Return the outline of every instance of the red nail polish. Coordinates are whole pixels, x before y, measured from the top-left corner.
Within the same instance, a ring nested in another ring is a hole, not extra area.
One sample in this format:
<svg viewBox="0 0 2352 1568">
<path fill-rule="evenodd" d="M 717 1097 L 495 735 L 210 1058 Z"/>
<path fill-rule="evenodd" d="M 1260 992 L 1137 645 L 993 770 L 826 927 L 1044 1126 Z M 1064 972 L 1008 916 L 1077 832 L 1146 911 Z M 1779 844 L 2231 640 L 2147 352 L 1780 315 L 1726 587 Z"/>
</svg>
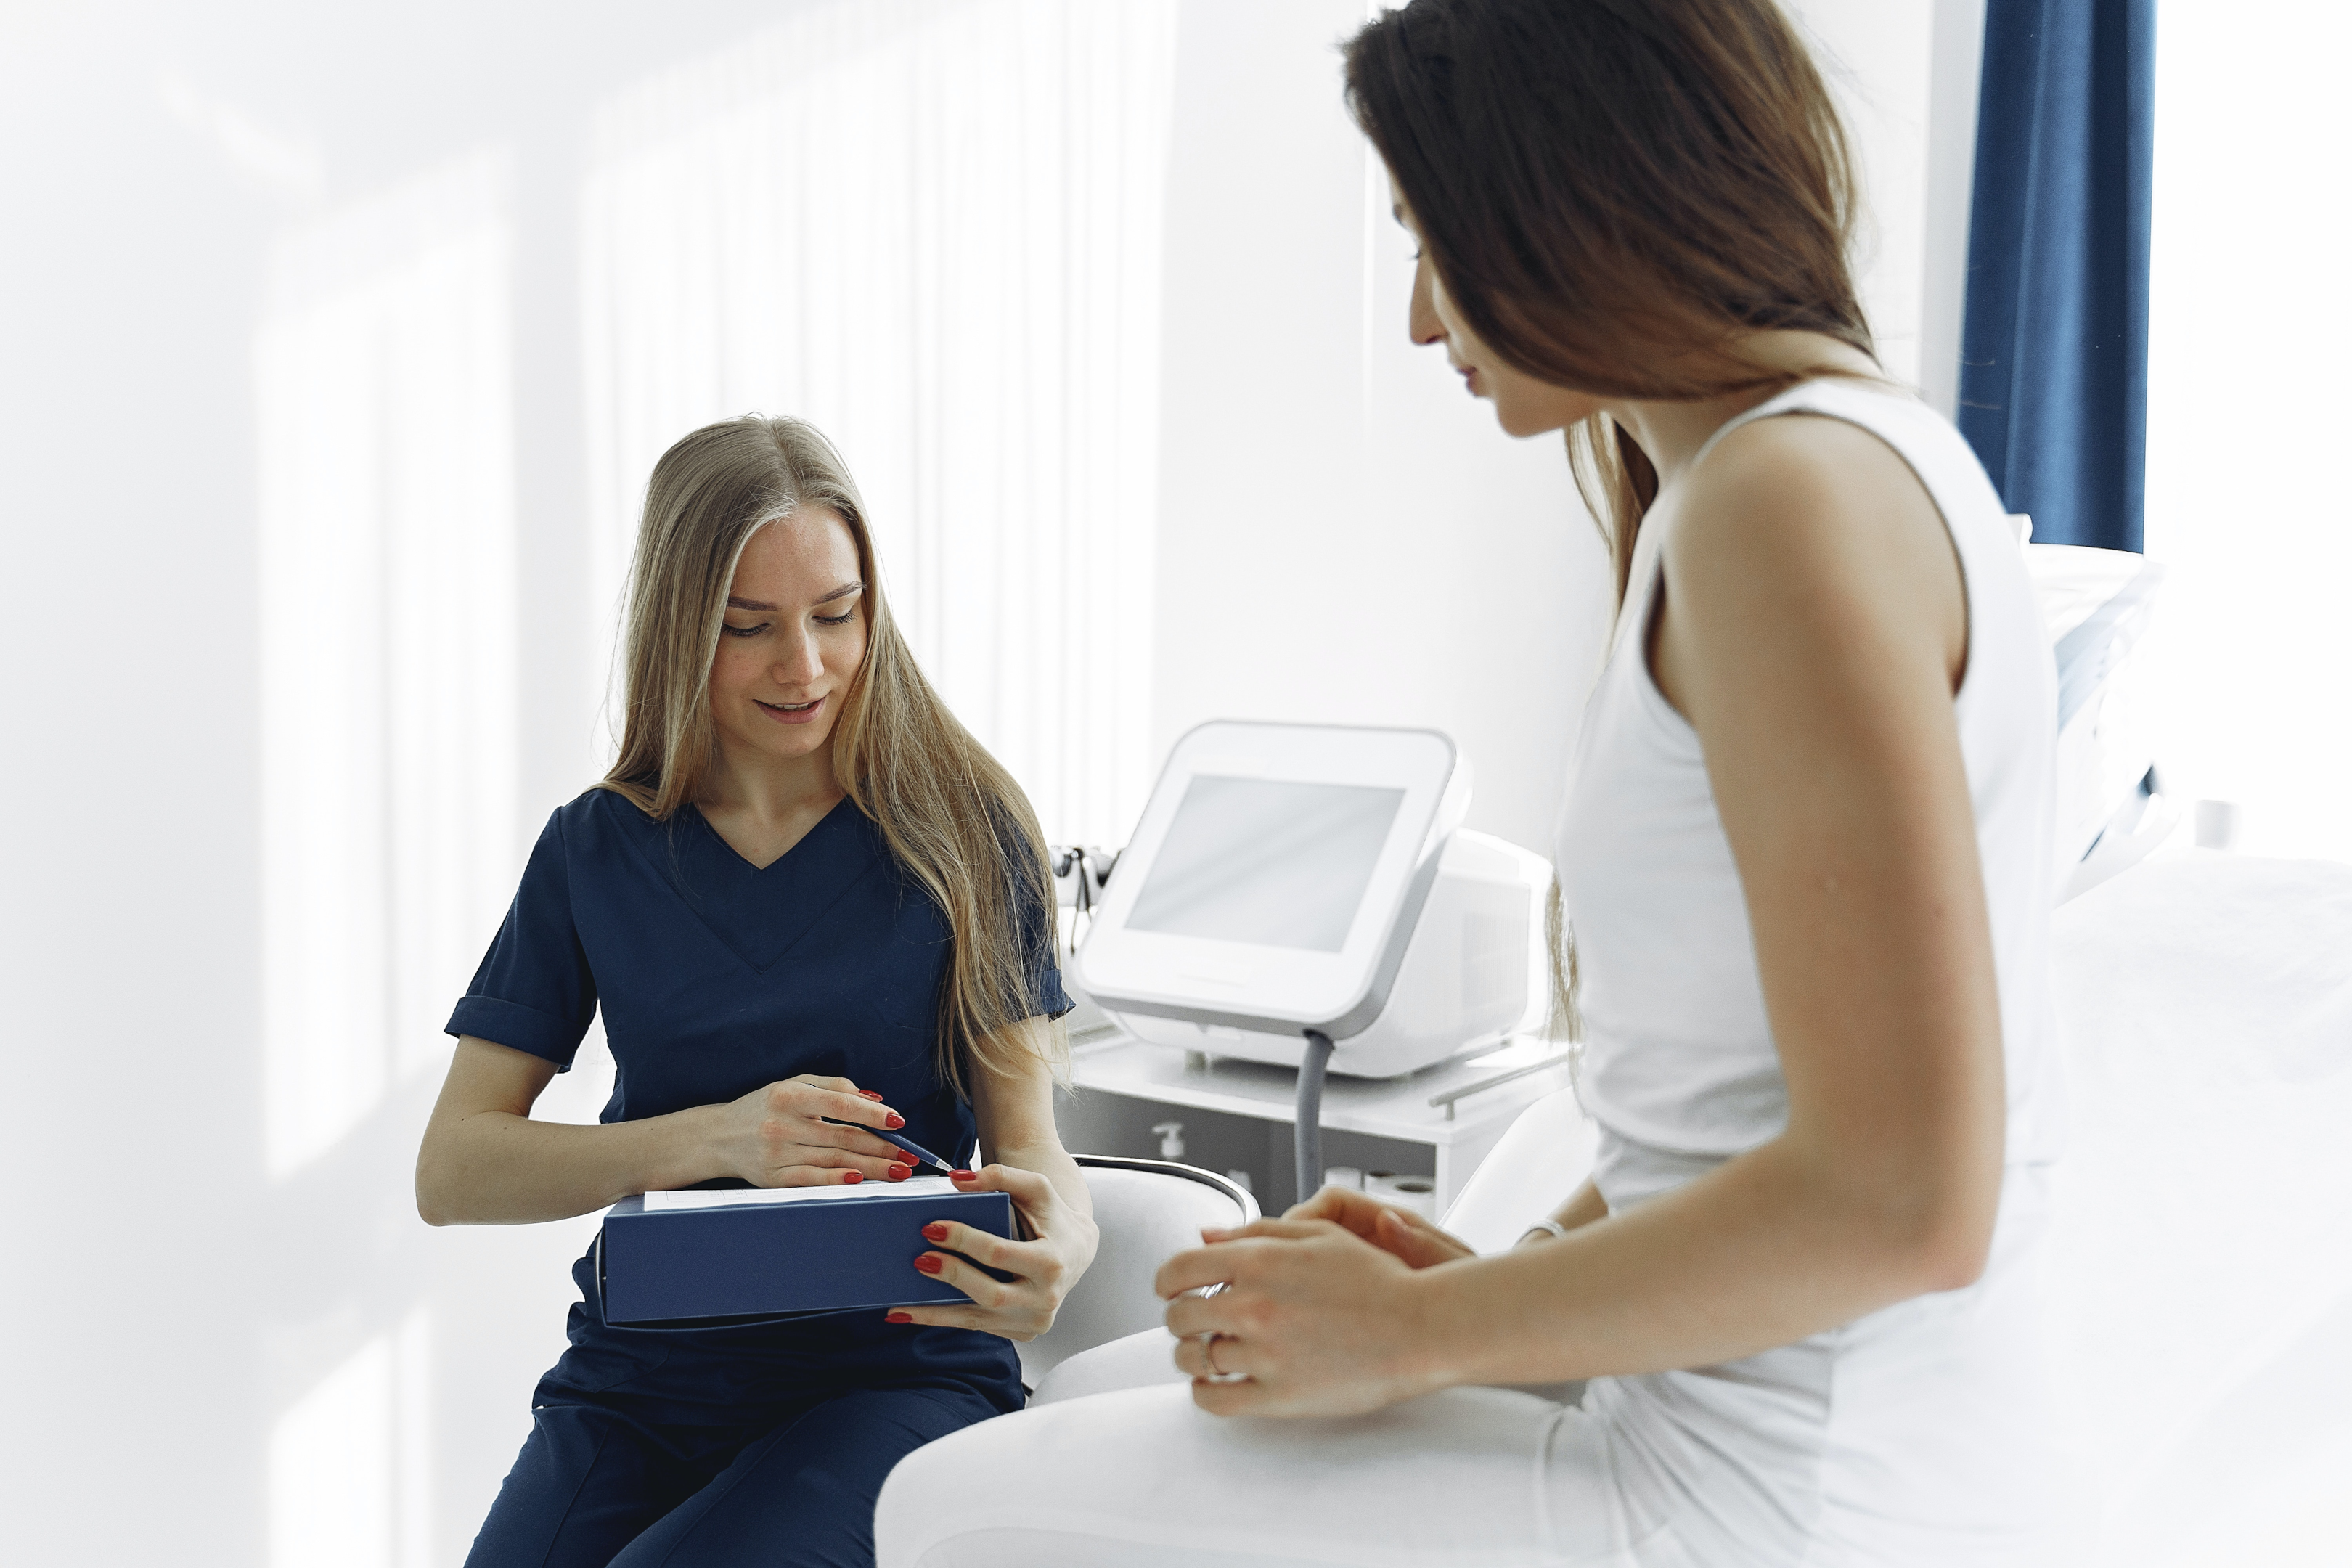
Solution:
<svg viewBox="0 0 2352 1568">
<path fill-rule="evenodd" d="M 930 1241 L 943 1243 L 948 1239 L 948 1226 L 943 1222 L 934 1222 L 922 1226 L 922 1234 Z"/>
<path fill-rule="evenodd" d="M 857 1093 L 862 1097 L 876 1101 L 881 1100 L 883 1097 L 878 1091 L 860 1090 Z"/>
<path fill-rule="evenodd" d="M 902 1311 L 894 1310 L 886 1314 L 886 1322 L 904 1324 L 912 1322 L 911 1314 Z"/>
<path fill-rule="evenodd" d="M 888 1129 L 894 1131 L 904 1127 L 906 1123 L 904 1117 L 894 1111 L 887 1115 L 885 1126 Z"/>
<path fill-rule="evenodd" d="M 925 1254 L 919 1257 L 914 1263 L 919 1271 L 933 1275 L 939 1274 L 944 1267 L 944 1260 L 934 1255 Z"/>
<path fill-rule="evenodd" d="M 950 1173 L 950 1178 L 955 1181 L 963 1182 L 977 1180 L 977 1173 L 970 1171 L 958 1170 Z"/>
<path fill-rule="evenodd" d="M 895 1163 L 887 1167 L 889 1179 L 895 1182 L 907 1180 L 912 1173 L 910 1166 Z"/>
<path fill-rule="evenodd" d="M 862 1173 L 854 1170 L 845 1173 L 844 1178 L 844 1184 L 856 1184 L 863 1181 Z"/>
</svg>

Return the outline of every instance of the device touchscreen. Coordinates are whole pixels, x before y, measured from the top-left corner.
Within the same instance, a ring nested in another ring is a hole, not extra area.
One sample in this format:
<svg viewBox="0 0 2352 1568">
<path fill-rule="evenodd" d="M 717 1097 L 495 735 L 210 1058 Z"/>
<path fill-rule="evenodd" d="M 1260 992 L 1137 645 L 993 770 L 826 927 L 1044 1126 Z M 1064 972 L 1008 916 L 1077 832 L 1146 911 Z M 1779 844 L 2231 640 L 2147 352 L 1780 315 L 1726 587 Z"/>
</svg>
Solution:
<svg viewBox="0 0 2352 1568">
<path fill-rule="evenodd" d="M 1275 781 L 1202 774 L 1192 779 L 1126 922 L 1128 929 L 1241 943 L 1337 953 L 1340 952 L 1406 791 L 1401 788 Z"/>
</svg>

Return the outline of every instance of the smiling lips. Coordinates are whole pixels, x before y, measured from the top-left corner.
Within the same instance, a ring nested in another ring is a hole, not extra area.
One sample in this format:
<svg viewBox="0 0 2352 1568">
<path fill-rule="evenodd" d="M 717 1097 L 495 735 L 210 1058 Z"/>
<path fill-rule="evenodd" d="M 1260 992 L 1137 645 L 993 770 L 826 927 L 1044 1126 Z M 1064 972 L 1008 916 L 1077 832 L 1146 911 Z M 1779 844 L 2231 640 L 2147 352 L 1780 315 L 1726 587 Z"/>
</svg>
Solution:
<svg viewBox="0 0 2352 1568">
<path fill-rule="evenodd" d="M 754 700 L 755 703 L 770 717 L 780 722 L 789 724 L 801 724 L 812 721 L 821 710 L 824 699 L 821 698 L 799 704 L 781 704 Z"/>
</svg>

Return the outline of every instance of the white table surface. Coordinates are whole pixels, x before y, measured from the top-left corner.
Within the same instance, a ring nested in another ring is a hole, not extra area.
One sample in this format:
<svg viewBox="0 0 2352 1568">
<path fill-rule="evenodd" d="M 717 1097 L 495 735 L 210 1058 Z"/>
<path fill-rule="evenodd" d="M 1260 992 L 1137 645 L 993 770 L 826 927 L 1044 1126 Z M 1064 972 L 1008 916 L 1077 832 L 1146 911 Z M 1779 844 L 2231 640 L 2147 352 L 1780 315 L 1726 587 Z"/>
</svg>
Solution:
<svg viewBox="0 0 2352 1568">
<path fill-rule="evenodd" d="M 1527 1104 L 1569 1085 L 1566 1061 L 1459 1100 L 1450 1120 L 1444 1108 L 1429 1105 L 1431 1098 L 1542 1060 L 1561 1049 L 1553 1042 L 1519 1037 L 1492 1050 L 1397 1078 L 1368 1079 L 1334 1073 L 1326 1078 L 1321 1119 L 1323 1127 L 1446 1148 L 1460 1144 L 1487 1144 Z M 1072 1045 L 1075 1084 L 1084 1089 L 1286 1123 L 1292 1121 L 1297 1075 L 1295 1068 L 1197 1053 L 1138 1040 L 1123 1031 L 1088 1033 L 1092 1037 Z"/>
</svg>

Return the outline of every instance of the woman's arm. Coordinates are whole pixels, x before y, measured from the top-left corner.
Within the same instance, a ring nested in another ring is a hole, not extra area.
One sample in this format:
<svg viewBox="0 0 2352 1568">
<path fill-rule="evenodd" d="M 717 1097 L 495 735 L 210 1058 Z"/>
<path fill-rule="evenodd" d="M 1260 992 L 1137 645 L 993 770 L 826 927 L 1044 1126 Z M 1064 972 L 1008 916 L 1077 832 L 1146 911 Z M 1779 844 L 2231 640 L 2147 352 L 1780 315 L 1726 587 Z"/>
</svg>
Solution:
<svg viewBox="0 0 2352 1568">
<path fill-rule="evenodd" d="M 888 1313 L 890 1321 L 977 1329 L 1018 1341 L 1033 1339 L 1051 1327 L 1061 1302 L 1095 1258 L 1098 1237 L 1084 1174 L 1061 1143 L 1053 1114 L 1054 1077 L 1040 1037 L 1049 1025 L 1040 1018 L 1023 1025 L 1028 1048 L 999 1053 L 1017 1066 L 1011 1072 L 994 1073 L 976 1064 L 971 1071 L 972 1104 L 986 1162 L 981 1172 L 956 1173 L 961 1190 L 1010 1193 L 1030 1236 L 1026 1241 L 1007 1241 L 956 1222 L 941 1220 L 924 1226 L 923 1238 L 942 1250 L 923 1252 L 914 1265 L 965 1292 L 972 1306 L 900 1309 Z M 1012 1281 L 997 1281 L 953 1253 L 1015 1276 Z"/>
<path fill-rule="evenodd" d="M 818 1120 L 825 1117 L 884 1127 L 904 1125 L 896 1113 L 843 1079 L 804 1076 L 766 1086 L 735 1101 L 630 1121 L 588 1126 L 532 1121 L 529 1112 L 557 1070 L 553 1062 L 471 1036 L 461 1037 L 421 1145 L 416 1170 L 418 1213 L 432 1225 L 534 1223 L 585 1214 L 636 1193 L 685 1187 L 710 1178 L 736 1176 L 761 1186 L 801 1185 L 906 1175 L 905 1154 L 868 1133 Z"/>
<path fill-rule="evenodd" d="M 1653 643 L 1661 688 L 1696 727 L 1748 901 L 1768 1012 L 1789 1090 L 1784 1134 L 1673 1192 L 1538 1246 L 1417 1269 L 1330 1222 L 1285 1219 L 1171 1260 L 1159 1279 L 1164 1297 L 1222 1280 L 1228 1291 L 1174 1302 L 1169 1324 L 1179 1335 L 1224 1334 L 1215 1363 L 1253 1381 L 1195 1388 L 1206 1408 L 1267 1415 L 1360 1411 L 1452 1384 L 1549 1381 L 1706 1364 L 1785 1343 L 1914 1295 L 1967 1285 L 1982 1270 L 1997 1205 L 2005 1127 L 2000 1031 L 1973 813 L 1950 700 L 1967 650 L 1959 578 L 1939 517 L 1900 459 L 1865 434 L 1820 420 L 1782 418 L 1735 432 L 1684 495 L 1665 561 L 1672 608 Z"/>
</svg>

